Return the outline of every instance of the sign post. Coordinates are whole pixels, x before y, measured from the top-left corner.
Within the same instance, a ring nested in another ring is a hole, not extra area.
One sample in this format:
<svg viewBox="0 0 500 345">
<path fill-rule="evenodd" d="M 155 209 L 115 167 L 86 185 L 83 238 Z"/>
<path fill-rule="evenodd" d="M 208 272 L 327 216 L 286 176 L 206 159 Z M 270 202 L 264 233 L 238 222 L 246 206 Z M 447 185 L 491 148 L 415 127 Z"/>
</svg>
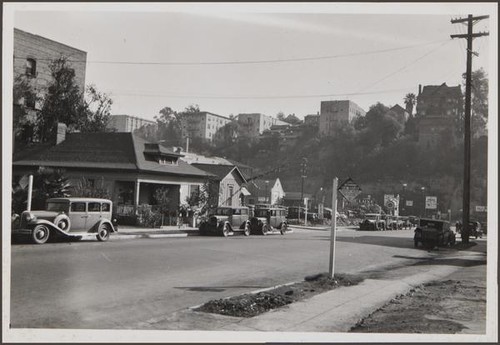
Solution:
<svg viewBox="0 0 500 345">
<path fill-rule="evenodd" d="M 334 275 L 335 248 L 336 232 L 336 224 L 337 202 L 337 197 L 338 179 L 336 176 L 333 181 L 332 200 L 332 224 L 331 228 L 330 249 L 329 275 L 330 278 L 333 279 Z"/>
<path fill-rule="evenodd" d="M 32 196 L 33 186 L 33 175 L 29 175 L 28 186 L 27 204 L 27 211 L 31 211 Z"/>
<path fill-rule="evenodd" d="M 305 213 L 304 224 L 306 227 L 307 225 L 307 221 L 308 205 L 308 198 L 304 198 Z"/>
</svg>

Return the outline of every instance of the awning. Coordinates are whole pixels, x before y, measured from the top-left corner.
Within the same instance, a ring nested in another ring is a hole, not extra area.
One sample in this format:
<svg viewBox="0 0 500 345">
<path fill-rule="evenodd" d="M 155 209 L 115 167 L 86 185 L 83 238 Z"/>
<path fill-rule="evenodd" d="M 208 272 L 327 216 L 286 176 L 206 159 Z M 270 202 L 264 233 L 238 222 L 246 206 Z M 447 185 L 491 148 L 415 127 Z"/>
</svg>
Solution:
<svg viewBox="0 0 500 345">
<path fill-rule="evenodd" d="M 241 190 L 241 194 L 245 195 L 243 196 L 248 196 L 252 194 L 244 187 L 242 187 Z"/>
</svg>

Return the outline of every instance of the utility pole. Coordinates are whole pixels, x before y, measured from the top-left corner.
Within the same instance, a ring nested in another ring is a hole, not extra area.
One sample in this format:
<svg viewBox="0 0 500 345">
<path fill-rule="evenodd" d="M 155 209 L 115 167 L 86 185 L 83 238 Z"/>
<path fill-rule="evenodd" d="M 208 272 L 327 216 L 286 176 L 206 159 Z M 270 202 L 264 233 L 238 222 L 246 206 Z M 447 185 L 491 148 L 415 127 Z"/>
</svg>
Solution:
<svg viewBox="0 0 500 345">
<path fill-rule="evenodd" d="M 308 161 L 306 157 L 302 158 L 301 167 L 301 197 L 300 204 L 302 204 L 304 199 L 304 180 L 307 176 L 306 175 L 307 163 Z M 300 212 L 299 213 L 300 215 Z"/>
<path fill-rule="evenodd" d="M 467 39 L 467 51 L 466 74 L 465 106 L 464 123 L 464 159 L 463 194 L 462 234 L 461 232 L 462 243 L 469 244 L 469 229 L 470 207 L 470 167 L 471 145 L 471 94 L 472 60 L 472 54 L 478 55 L 473 52 L 473 39 L 478 37 L 490 35 L 489 33 L 483 32 L 473 33 L 473 25 L 478 21 L 489 17 L 488 15 L 475 17 L 470 14 L 465 18 L 454 19 L 450 21 L 452 24 L 461 23 L 466 23 L 468 28 L 467 34 L 463 34 L 451 35 L 451 38 L 463 38 Z"/>
</svg>

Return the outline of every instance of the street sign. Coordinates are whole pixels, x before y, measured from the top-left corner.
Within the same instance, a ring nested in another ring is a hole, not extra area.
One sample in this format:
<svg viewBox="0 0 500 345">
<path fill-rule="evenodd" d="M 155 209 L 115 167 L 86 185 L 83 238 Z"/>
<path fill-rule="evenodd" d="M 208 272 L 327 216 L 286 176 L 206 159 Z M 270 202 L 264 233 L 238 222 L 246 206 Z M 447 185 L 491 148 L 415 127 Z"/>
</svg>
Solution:
<svg viewBox="0 0 500 345">
<path fill-rule="evenodd" d="M 425 203 L 425 208 L 428 209 L 437 209 L 437 197 L 431 196 L 426 196 Z"/>
<path fill-rule="evenodd" d="M 391 200 L 387 202 L 386 206 L 390 209 L 394 209 L 395 207 L 395 205 L 393 201 Z"/>
<path fill-rule="evenodd" d="M 349 178 L 341 184 L 338 189 L 339 193 L 348 201 L 350 202 L 354 201 L 357 196 L 361 193 L 362 189 L 350 178 Z"/>
<path fill-rule="evenodd" d="M 387 206 L 388 207 L 387 203 L 392 199 L 394 199 L 394 195 L 392 194 L 384 194 L 384 206 Z"/>
<path fill-rule="evenodd" d="M 478 212 L 486 212 L 487 210 L 486 206 L 481 206 L 477 205 L 476 207 L 475 205 L 475 211 Z"/>
<path fill-rule="evenodd" d="M 406 206 L 412 207 L 413 205 L 413 200 L 406 200 Z"/>
</svg>

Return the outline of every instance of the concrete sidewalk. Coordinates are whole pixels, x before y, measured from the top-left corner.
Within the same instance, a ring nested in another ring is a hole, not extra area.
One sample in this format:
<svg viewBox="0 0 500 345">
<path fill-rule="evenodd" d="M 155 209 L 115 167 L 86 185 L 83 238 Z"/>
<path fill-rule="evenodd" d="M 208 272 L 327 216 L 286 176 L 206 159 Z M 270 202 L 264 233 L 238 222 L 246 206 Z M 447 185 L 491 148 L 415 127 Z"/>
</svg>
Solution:
<svg viewBox="0 0 500 345">
<path fill-rule="evenodd" d="M 461 265 L 449 264 L 450 260 L 461 260 L 467 265 L 469 270 L 474 270 L 476 277 L 485 281 L 485 254 L 474 252 L 459 252 L 432 261 L 432 263 L 411 265 L 372 274 L 366 271 L 366 279 L 358 285 L 338 288 L 263 314 L 251 318 L 233 317 L 192 311 L 195 307 L 142 323 L 141 328 L 150 329 L 193 330 L 289 332 L 347 332 L 361 319 L 384 305 L 397 296 L 408 293 L 412 289 L 422 284 L 456 274 L 460 276 Z"/>
</svg>

